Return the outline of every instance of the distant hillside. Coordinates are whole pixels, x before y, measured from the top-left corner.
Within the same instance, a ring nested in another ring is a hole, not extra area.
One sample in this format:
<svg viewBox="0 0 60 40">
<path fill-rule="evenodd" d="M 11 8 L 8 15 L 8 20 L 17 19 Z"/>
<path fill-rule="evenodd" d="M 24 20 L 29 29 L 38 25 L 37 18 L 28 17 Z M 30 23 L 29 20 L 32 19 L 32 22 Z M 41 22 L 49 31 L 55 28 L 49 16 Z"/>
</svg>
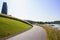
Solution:
<svg viewBox="0 0 60 40">
<path fill-rule="evenodd" d="M 34 21 L 28 20 L 24 20 L 32 24 L 38 23 L 39 24 L 44 24 L 44 22 Z"/>
<path fill-rule="evenodd" d="M 37 21 L 25 20 L 26 21 L 32 24 L 36 24 L 34 23 L 41 24 L 60 24 L 60 21 L 56 21 L 50 22 L 41 22 Z"/>
</svg>

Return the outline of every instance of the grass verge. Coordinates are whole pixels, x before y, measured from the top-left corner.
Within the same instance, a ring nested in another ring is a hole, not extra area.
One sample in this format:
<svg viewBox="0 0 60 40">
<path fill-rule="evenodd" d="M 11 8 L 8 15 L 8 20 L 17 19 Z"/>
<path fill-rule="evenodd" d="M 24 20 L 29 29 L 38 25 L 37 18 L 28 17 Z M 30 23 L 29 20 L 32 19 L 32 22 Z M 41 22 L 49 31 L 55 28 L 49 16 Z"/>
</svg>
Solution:
<svg viewBox="0 0 60 40">
<path fill-rule="evenodd" d="M 59 30 L 56 28 L 50 27 L 46 25 L 40 25 L 39 23 L 39 26 L 43 27 L 47 32 L 48 40 L 60 40 L 60 30 Z"/>
</svg>

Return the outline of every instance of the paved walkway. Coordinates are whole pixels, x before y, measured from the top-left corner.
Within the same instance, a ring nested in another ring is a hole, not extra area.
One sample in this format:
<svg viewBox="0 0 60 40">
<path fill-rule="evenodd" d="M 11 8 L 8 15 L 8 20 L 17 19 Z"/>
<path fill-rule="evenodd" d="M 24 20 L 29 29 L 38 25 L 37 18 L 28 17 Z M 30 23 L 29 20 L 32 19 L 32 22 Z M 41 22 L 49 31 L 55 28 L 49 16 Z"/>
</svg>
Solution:
<svg viewBox="0 0 60 40">
<path fill-rule="evenodd" d="M 21 34 L 19 34 L 16 36 L 12 37 L 6 40 L 47 40 L 47 36 L 46 32 L 42 27 L 36 26 L 34 24 L 33 28 Z"/>
</svg>

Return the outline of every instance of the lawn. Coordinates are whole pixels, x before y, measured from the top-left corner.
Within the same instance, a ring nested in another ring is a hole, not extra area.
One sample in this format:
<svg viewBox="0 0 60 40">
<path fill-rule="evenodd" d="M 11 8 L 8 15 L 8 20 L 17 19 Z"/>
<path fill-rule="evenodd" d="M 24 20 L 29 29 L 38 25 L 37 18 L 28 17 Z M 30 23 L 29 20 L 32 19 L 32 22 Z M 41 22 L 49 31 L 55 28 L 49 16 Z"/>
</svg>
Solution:
<svg viewBox="0 0 60 40">
<path fill-rule="evenodd" d="M 10 35 L 14 35 L 15 34 L 20 33 L 29 29 L 33 27 L 32 26 L 27 24 L 23 22 L 21 22 L 17 20 L 12 19 L 3 17 L 0 17 L 0 38 L 2 38 L 6 37 Z"/>
</svg>

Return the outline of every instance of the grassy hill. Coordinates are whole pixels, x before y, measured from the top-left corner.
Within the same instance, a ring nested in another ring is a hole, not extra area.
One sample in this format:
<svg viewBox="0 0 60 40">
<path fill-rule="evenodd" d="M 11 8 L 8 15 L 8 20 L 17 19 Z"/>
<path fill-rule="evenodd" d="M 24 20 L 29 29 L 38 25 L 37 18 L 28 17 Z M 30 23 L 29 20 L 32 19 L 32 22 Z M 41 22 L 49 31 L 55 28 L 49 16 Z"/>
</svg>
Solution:
<svg viewBox="0 0 60 40">
<path fill-rule="evenodd" d="M 0 38 L 2 38 L 6 37 L 10 35 L 14 35 L 15 34 L 20 33 L 29 29 L 32 28 L 32 24 L 31 26 L 30 24 L 23 21 L 19 19 L 9 16 L 2 14 L 0 14 Z"/>
</svg>

